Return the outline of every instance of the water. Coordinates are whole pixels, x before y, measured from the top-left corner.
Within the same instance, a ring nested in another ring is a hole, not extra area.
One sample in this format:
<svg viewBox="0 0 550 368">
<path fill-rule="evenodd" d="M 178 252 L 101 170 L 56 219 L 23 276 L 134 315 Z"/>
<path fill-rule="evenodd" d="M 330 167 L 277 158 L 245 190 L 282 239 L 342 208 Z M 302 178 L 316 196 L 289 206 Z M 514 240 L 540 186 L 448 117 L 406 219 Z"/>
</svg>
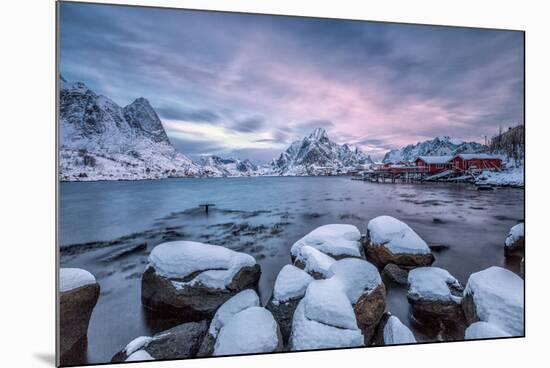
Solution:
<svg viewBox="0 0 550 368">
<path fill-rule="evenodd" d="M 369 219 L 384 214 L 396 217 L 407 223 L 428 242 L 448 245 L 450 249 L 436 253 L 435 265 L 446 269 L 464 284 L 470 274 L 493 265 L 501 266 L 519 272 L 518 259 L 504 260 L 503 243 L 509 228 L 524 218 L 524 193 L 523 189 L 501 188 L 494 191 L 477 191 L 474 186 L 455 184 L 378 184 L 351 180 L 344 177 L 261 177 L 248 178 L 171 179 L 158 181 L 62 183 L 60 199 L 60 237 L 63 250 L 60 263 L 64 267 L 82 267 L 93 273 L 101 284 L 101 294 L 90 323 L 87 349 L 74 353 L 70 361 L 97 363 L 109 361 L 114 354 L 137 336 L 150 335 L 170 327 L 177 322 L 151 316 L 142 309 L 140 299 L 140 276 L 147 262 L 147 255 L 156 244 L 167 240 L 184 239 L 218 244 L 253 255 L 261 265 L 260 295 L 264 304 L 269 298 L 276 275 L 283 265 L 290 263 L 289 249 L 295 241 L 318 226 L 330 223 L 353 223 L 364 233 Z M 387 308 L 413 329 L 419 341 L 436 338 L 411 323 L 405 289 L 393 287 L 387 291 Z M 146 248 L 112 260 L 105 258 L 117 250 L 146 242 Z M 197 207 L 202 203 L 215 203 L 207 215 Z"/>
</svg>

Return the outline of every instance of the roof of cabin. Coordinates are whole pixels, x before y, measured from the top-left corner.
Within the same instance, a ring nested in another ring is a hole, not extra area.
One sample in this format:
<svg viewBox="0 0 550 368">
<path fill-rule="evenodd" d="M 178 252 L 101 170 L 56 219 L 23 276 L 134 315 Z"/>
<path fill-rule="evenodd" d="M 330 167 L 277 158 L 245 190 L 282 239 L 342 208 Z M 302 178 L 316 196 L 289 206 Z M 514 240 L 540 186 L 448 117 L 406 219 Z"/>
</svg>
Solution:
<svg viewBox="0 0 550 368">
<path fill-rule="evenodd" d="M 451 160 L 454 156 L 420 156 L 416 159 L 420 159 L 428 164 L 444 164 Z"/>
</svg>

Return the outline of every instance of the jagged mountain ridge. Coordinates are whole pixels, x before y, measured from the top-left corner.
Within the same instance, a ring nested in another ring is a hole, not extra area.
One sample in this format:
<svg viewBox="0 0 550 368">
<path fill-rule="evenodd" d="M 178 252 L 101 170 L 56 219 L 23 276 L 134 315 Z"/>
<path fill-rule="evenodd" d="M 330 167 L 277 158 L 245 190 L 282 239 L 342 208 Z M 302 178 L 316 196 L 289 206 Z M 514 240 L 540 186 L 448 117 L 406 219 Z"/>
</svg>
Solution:
<svg viewBox="0 0 550 368">
<path fill-rule="evenodd" d="M 437 137 L 433 139 L 408 145 L 400 149 L 395 149 L 391 150 L 384 155 L 383 162 L 388 163 L 407 162 L 412 161 L 419 156 L 436 156 L 453 155 L 463 153 L 478 153 L 487 151 L 489 147 L 476 142 L 464 142 L 445 136 L 443 137 Z"/>
<path fill-rule="evenodd" d="M 259 168 L 248 159 L 242 160 L 233 158 L 225 159 L 215 155 L 209 156 L 201 157 L 200 162 L 201 167 L 205 175 L 218 176 L 254 176 L 259 175 Z"/>
<path fill-rule="evenodd" d="M 109 98 L 95 93 L 82 82 L 71 83 L 61 78 L 59 99 L 60 141 L 59 172 L 62 180 L 130 180 L 201 175 L 201 169 L 172 146 L 157 114 L 145 98 L 139 98 L 125 107 L 121 107 Z"/>
<path fill-rule="evenodd" d="M 374 164 L 372 159 L 358 148 L 346 144 L 340 145 L 330 140 L 326 131 L 321 128 L 316 128 L 310 135 L 300 140 L 295 141 L 277 158 L 272 161 L 271 166 L 272 174 L 281 175 L 324 175 L 328 173 L 333 174 L 355 170 L 358 166 Z"/>
</svg>

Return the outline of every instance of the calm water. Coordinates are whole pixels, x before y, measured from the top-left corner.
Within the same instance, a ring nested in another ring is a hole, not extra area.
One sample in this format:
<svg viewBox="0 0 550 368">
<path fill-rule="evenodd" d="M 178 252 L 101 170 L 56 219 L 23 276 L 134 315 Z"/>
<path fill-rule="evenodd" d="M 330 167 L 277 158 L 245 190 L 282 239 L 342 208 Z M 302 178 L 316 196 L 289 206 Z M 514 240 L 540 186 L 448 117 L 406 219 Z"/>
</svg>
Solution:
<svg viewBox="0 0 550 368">
<path fill-rule="evenodd" d="M 435 266 L 445 268 L 464 284 L 470 274 L 493 265 L 503 266 L 518 272 L 518 260 L 506 261 L 503 255 L 503 243 L 509 228 L 524 218 L 523 189 L 502 188 L 492 191 L 477 191 L 474 186 L 451 184 L 379 184 L 356 181 L 343 177 L 261 177 L 245 178 L 172 179 L 159 181 L 61 183 L 60 208 L 61 212 L 60 229 L 61 245 L 72 247 L 61 254 L 62 267 L 82 267 L 93 273 L 101 284 L 101 294 L 90 323 L 88 349 L 72 359 L 93 363 L 110 361 L 112 356 L 134 338 L 141 335 L 150 335 L 172 326 L 177 322 L 152 317 L 142 309 L 140 299 L 140 276 L 147 262 L 147 255 L 157 243 L 168 240 L 183 239 L 218 244 L 254 255 L 262 267 L 260 293 L 264 303 L 269 298 L 275 277 L 282 266 L 290 262 L 289 249 L 294 242 L 317 226 L 332 223 L 353 223 L 364 233 L 369 219 L 385 214 L 398 218 L 407 223 L 429 243 L 448 244 L 449 249 L 436 254 Z M 436 338 L 411 326 L 405 289 L 389 288 L 387 298 L 388 309 L 413 329 L 419 341 Z M 145 242 L 148 248 L 114 259 L 106 258 L 118 250 Z M 208 215 L 196 207 L 201 203 L 215 203 Z M 80 243 L 91 243 L 83 248 Z"/>
</svg>

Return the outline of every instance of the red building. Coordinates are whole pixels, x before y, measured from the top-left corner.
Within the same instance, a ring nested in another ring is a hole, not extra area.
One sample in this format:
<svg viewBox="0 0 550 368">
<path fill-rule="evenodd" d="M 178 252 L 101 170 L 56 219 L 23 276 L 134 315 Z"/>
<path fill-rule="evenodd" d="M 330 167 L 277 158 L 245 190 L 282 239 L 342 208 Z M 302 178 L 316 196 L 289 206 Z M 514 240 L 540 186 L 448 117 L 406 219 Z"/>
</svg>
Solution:
<svg viewBox="0 0 550 368">
<path fill-rule="evenodd" d="M 417 168 L 421 168 L 425 171 L 431 174 L 435 174 L 443 171 L 448 170 L 453 168 L 453 163 L 450 161 L 454 158 L 451 156 L 420 156 L 415 160 L 415 164 Z"/>
<path fill-rule="evenodd" d="M 455 156 L 450 160 L 453 167 L 457 169 L 462 171 L 471 170 L 497 170 L 501 168 L 502 164 L 502 160 L 498 156 L 486 154 L 460 154 Z"/>
</svg>

